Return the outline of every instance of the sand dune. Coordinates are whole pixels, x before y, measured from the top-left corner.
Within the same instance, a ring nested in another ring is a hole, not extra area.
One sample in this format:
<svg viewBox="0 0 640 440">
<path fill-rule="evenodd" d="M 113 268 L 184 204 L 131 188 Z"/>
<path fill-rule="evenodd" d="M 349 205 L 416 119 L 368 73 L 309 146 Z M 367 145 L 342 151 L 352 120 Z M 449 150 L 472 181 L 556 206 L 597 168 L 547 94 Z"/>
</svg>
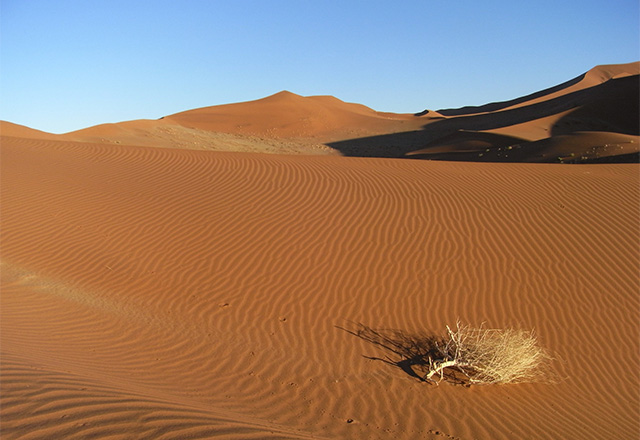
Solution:
<svg viewBox="0 0 640 440">
<path fill-rule="evenodd" d="M 355 137 L 386 134 L 420 127 L 426 121 L 410 114 L 381 113 L 359 104 L 347 103 L 330 96 L 319 96 L 303 97 L 286 91 L 254 101 L 208 107 L 186 111 L 155 120 L 140 120 L 96 126 L 63 135 L 61 139 L 85 142 L 124 144 L 205 150 L 218 150 L 248 152 L 261 152 L 285 154 L 339 154 L 325 144 L 333 141 Z"/>
<path fill-rule="evenodd" d="M 638 272 L 638 212 L 640 177 L 638 164 L 559 165 L 449 162 L 215 152 L 7 136 L 2 139 L 2 304 L 1 311 L 2 438 L 219 438 L 536 439 L 635 438 L 639 435 Z M 360 325 L 395 338 L 438 333 L 458 318 L 470 324 L 535 329 L 541 344 L 554 354 L 555 383 L 485 387 L 426 384 L 415 377 L 420 368 L 406 366 L 395 353 L 352 334 Z"/>
<path fill-rule="evenodd" d="M 5 135 L 43 139 L 57 139 L 69 141 L 203 150 L 316 155 L 340 155 L 364 157 L 399 157 L 417 159 L 456 160 L 480 162 L 540 162 L 559 163 L 638 162 L 640 157 L 639 99 L 640 62 L 626 64 L 598 66 L 567 82 L 520 98 L 473 107 L 432 111 L 426 110 L 415 115 L 378 112 L 359 104 L 347 103 L 331 96 L 315 96 L 305 97 L 286 91 L 258 100 L 196 109 L 173 114 L 157 120 L 139 120 L 100 125 L 57 136 L 5 123 Z"/>
<path fill-rule="evenodd" d="M 58 139 L 57 135 L 49 133 L 34 129 L 21 125 L 12 123 L 5 121 L 0 121 L 0 136 L 7 136 L 24 138 L 35 139 L 49 139 L 51 140 Z"/>
<path fill-rule="evenodd" d="M 279 139 L 270 137 L 247 134 L 207 130 L 180 125 L 167 119 L 159 120 L 137 120 L 114 124 L 103 124 L 63 135 L 57 139 L 78 142 L 102 143 L 113 145 L 130 145 L 212 151 L 230 151 L 279 154 L 305 154 L 309 155 L 326 154 L 332 154 L 333 150 L 316 139 Z"/>
<path fill-rule="evenodd" d="M 559 85 L 522 97 L 503 102 L 490 103 L 485 105 L 476 107 L 470 106 L 457 109 L 446 109 L 438 110 L 438 113 L 447 116 L 456 116 L 495 112 L 529 105 L 553 99 L 595 86 L 599 85 L 611 79 L 623 78 L 640 74 L 640 63 L 635 62 L 626 64 L 598 66 L 579 76 Z"/>
<path fill-rule="evenodd" d="M 561 85 L 506 102 L 415 115 L 382 113 L 328 96 L 303 97 L 286 91 L 255 101 L 196 109 L 161 118 L 100 125 L 59 136 L 0 121 L 1 306 L 0 311 L 0 433 L 3 439 L 184 438 L 524 439 L 607 439 L 640 437 L 639 273 L 640 169 L 638 162 L 638 63 L 598 67 Z M 420 379 L 425 370 L 397 348 L 439 333 L 458 319 L 467 324 L 532 329 L 554 358 L 548 382 L 503 386 L 431 385 Z M 446 160 L 391 160 L 385 157 Z"/>
<path fill-rule="evenodd" d="M 409 114 L 403 115 L 376 112 L 362 105 L 346 103 L 330 96 L 303 97 L 286 91 L 259 100 L 243 103 L 222 105 L 192 110 L 165 117 L 158 120 L 137 120 L 95 126 L 58 136 L 58 139 L 81 142 L 120 144 L 216 151 L 230 151 L 287 154 L 339 154 L 325 144 L 330 141 L 361 135 L 382 134 L 420 125 L 421 121 Z"/>
<path fill-rule="evenodd" d="M 346 103 L 334 97 L 328 96 L 304 97 L 284 91 L 263 99 L 250 102 L 202 108 L 172 115 L 165 118 L 180 125 L 208 130 L 257 135 L 280 138 L 304 138 L 315 137 L 327 141 L 334 139 L 341 139 L 362 133 L 369 135 L 376 133 L 384 133 L 418 126 L 422 120 L 410 114 L 379 113 L 367 107 L 357 104 Z"/>
<path fill-rule="evenodd" d="M 408 157 L 426 159 L 490 162 L 576 162 L 583 163 L 607 161 L 612 162 L 638 162 L 640 151 L 640 115 L 639 106 L 640 62 L 630 64 L 599 66 L 568 82 L 524 97 L 505 102 L 493 103 L 482 106 L 440 110 L 434 113 L 426 111 L 419 114 L 423 117 L 433 114 L 433 118 L 418 130 L 337 141 L 328 144 L 348 156 Z M 573 141 L 579 132 L 583 144 L 574 151 L 569 151 L 577 145 Z"/>
</svg>

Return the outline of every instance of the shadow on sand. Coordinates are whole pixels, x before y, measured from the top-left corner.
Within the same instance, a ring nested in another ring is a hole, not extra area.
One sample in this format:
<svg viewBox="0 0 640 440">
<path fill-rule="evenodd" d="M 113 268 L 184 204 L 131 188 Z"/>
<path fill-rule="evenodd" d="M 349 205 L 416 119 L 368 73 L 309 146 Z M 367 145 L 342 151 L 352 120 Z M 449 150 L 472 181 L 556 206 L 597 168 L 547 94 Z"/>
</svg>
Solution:
<svg viewBox="0 0 640 440">
<path fill-rule="evenodd" d="M 399 368 L 409 376 L 423 382 L 433 384 L 424 378 L 428 370 L 428 359 L 441 357 L 438 347 L 443 345 L 443 337 L 425 334 L 409 334 L 400 330 L 388 329 L 376 329 L 357 323 L 350 328 L 338 327 L 337 328 L 357 337 L 382 349 L 387 354 L 383 357 L 363 355 L 364 358 L 383 362 L 388 365 Z M 468 381 L 460 374 L 453 369 L 446 369 L 443 373 L 443 379 L 448 382 L 459 385 L 468 385 Z"/>
<path fill-rule="evenodd" d="M 612 79 L 601 84 L 542 101 L 505 110 L 506 107 L 539 98 L 577 83 L 581 78 L 577 78 L 554 88 L 504 103 L 489 104 L 485 106 L 442 111 L 448 118 L 434 118 L 419 130 L 344 140 L 326 144 L 347 156 L 475 161 L 480 162 L 543 162 L 552 160 L 541 156 L 534 143 L 528 149 L 526 140 L 485 131 L 521 124 L 566 112 L 549 130 L 549 137 L 581 131 L 593 131 L 635 135 L 640 134 L 639 113 L 640 75 Z M 638 162 L 638 153 L 607 158 L 606 162 Z M 508 147 L 512 147 L 507 154 L 502 154 Z"/>
</svg>

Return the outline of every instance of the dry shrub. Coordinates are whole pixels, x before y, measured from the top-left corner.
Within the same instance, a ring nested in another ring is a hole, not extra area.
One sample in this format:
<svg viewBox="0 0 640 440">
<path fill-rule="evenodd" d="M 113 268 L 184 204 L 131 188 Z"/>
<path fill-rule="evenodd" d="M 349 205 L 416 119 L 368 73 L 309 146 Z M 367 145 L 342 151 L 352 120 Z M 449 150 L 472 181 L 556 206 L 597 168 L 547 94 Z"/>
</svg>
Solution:
<svg viewBox="0 0 640 440">
<path fill-rule="evenodd" d="M 542 348 L 538 346 L 537 341 L 532 331 L 528 331 L 512 329 L 497 329 L 475 328 L 468 326 L 462 326 L 458 322 L 454 331 L 447 325 L 448 334 L 436 344 L 435 350 L 427 358 L 428 372 L 423 379 L 432 381 L 436 375 L 442 380 L 445 369 L 450 368 L 455 369 L 463 374 L 471 384 L 502 384 L 528 382 L 535 382 L 543 379 L 545 372 L 545 365 L 549 357 Z"/>
</svg>

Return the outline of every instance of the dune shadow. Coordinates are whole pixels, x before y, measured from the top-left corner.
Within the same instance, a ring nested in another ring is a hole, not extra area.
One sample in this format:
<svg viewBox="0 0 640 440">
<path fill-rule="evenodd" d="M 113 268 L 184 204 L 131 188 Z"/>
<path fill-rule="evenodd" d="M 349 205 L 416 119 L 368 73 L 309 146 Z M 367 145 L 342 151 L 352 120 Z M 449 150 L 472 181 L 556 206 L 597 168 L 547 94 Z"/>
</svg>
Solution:
<svg viewBox="0 0 640 440">
<path fill-rule="evenodd" d="M 560 84 L 528 95 L 506 101 L 491 103 L 479 106 L 467 106 L 459 108 L 438 110 L 438 113 L 444 116 L 455 116 L 468 115 L 480 113 L 493 112 L 497 111 L 532 100 L 541 98 L 568 88 L 578 83 L 584 79 L 587 73 L 583 73 L 582 75 Z"/>
<path fill-rule="evenodd" d="M 409 376 L 425 383 L 434 383 L 423 378 L 428 371 L 429 361 L 442 355 L 439 349 L 443 344 L 443 337 L 427 334 L 411 334 L 397 329 L 374 329 L 359 323 L 354 323 L 353 328 L 335 327 L 378 347 L 385 353 L 385 357 L 362 355 L 367 359 L 379 361 L 396 368 L 400 369 Z M 468 381 L 453 369 L 449 369 L 443 373 L 443 378 L 448 382 L 461 385 L 466 385 Z"/>
<path fill-rule="evenodd" d="M 640 135 L 640 75 L 632 76 L 614 79 L 594 87 L 591 99 L 584 101 L 572 111 L 565 115 L 556 122 L 551 129 L 552 136 L 572 133 L 576 131 L 593 131 L 610 132 L 631 135 Z"/>
<path fill-rule="evenodd" d="M 434 118 L 417 130 L 342 140 L 325 144 L 346 156 L 363 157 L 404 158 L 486 162 L 540 162 L 538 151 L 519 148 L 519 152 L 508 154 L 483 154 L 494 150 L 516 145 L 524 147 L 527 142 L 516 137 L 489 133 L 485 131 L 522 124 L 542 118 L 569 112 L 558 120 L 550 130 L 549 136 L 580 131 L 601 131 L 632 135 L 640 135 L 639 114 L 639 75 L 612 79 L 600 84 L 543 101 L 514 108 L 476 114 L 472 111 L 447 118 Z M 511 102 L 520 103 L 551 93 L 552 88 Z M 558 91 L 576 82 L 562 86 L 557 86 Z M 489 104 L 480 108 L 488 109 Z"/>
</svg>

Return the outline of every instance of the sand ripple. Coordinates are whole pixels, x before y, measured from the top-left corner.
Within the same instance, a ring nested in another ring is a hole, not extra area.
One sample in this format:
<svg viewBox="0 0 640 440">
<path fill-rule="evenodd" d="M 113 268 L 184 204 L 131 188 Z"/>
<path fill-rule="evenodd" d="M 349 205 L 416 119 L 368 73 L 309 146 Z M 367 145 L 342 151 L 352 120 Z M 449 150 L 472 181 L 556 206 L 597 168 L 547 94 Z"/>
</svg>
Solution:
<svg viewBox="0 0 640 440">
<path fill-rule="evenodd" d="M 588 165 L 482 164 L 330 157 L 268 156 L 6 138 L 2 150 L 2 438 L 131 438 L 319 438 L 633 438 L 638 432 L 638 266 L 638 165 Z M 475 325 L 534 327 L 542 344 L 554 352 L 560 383 L 486 388 L 425 385 L 398 367 L 374 360 L 391 354 L 343 330 L 358 322 L 376 329 L 397 329 L 407 334 L 439 332 L 459 318 Z"/>
</svg>

